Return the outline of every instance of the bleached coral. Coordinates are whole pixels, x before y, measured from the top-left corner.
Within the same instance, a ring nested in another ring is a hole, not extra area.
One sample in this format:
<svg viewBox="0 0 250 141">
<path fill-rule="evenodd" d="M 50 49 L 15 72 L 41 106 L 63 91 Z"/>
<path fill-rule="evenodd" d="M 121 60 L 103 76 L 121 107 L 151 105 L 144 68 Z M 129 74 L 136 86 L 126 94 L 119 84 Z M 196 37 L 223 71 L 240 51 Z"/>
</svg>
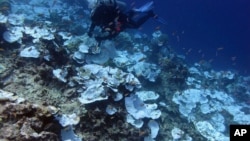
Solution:
<svg viewBox="0 0 250 141">
<path fill-rule="evenodd" d="M 73 114 L 69 114 L 69 115 L 64 114 L 60 117 L 57 119 L 59 119 L 59 123 L 64 127 L 72 125 L 77 125 L 79 123 L 80 119 L 79 115 L 78 117 L 74 112 Z"/>
<path fill-rule="evenodd" d="M 132 91 L 136 88 L 141 88 L 141 85 L 139 81 L 133 74 L 129 73 L 126 77 L 125 80 L 126 84 L 125 85 L 126 89 L 129 89 L 127 90 Z"/>
<path fill-rule="evenodd" d="M 161 114 L 161 111 L 159 110 L 157 110 L 157 104 L 146 104 L 136 95 L 132 95 L 130 96 L 125 98 L 125 106 L 129 114 L 130 114 L 136 119 L 148 118 L 155 119 L 159 118 Z"/>
<path fill-rule="evenodd" d="M 24 19 L 24 15 L 18 14 L 20 15 L 14 14 L 10 14 L 8 17 L 8 23 L 12 25 L 19 26 L 23 25 Z"/>
<path fill-rule="evenodd" d="M 174 141 L 178 140 L 184 136 L 184 131 L 183 131 L 180 129 L 176 127 L 175 127 L 171 130 L 171 134 Z"/>
<path fill-rule="evenodd" d="M 6 16 L 1 13 L 0 14 L 0 23 L 6 23 L 8 18 L 6 17 L 8 16 Z"/>
<path fill-rule="evenodd" d="M 117 108 L 113 107 L 115 106 L 109 105 L 106 107 L 106 113 L 110 115 L 113 115 L 118 111 Z"/>
<path fill-rule="evenodd" d="M 136 76 L 142 76 L 146 79 L 152 82 L 156 82 L 155 81 L 157 77 L 161 71 L 159 67 L 157 67 L 157 65 L 149 63 L 148 63 L 144 61 L 146 57 L 143 53 L 139 52 L 132 54 L 130 54 L 125 51 L 121 51 L 117 52 L 118 56 L 113 59 L 114 62 L 118 67 L 125 68 L 130 72 L 136 74 Z"/>
<path fill-rule="evenodd" d="M 106 89 L 110 89 L 114 92 L 119 94 L 117 99 L 115 100 L 119 100 L 123 97 L 119 92 L 118 86 L 125 86 L 129 87 L 129 90 L 133 90 L 141 87 L 141 85 L 139 81 L 133 74 L 127 73 L 124 72 L 116 68 L 106 67 L 94 64 L 87 64 L 82 67 L 77 69 L 78 71 L 78 76 L 75 77 L 78 78 L 79 82 L 77 83 L 82 84 L 83 84 L 86 89 L 81 92 L 81 96 L 79 99 L 81 103 L 90 103 L 101 100 L 106 100 L 108 97 L 106 90 Z M 93 78 L 94 75 L 94 80 L 89 78 Z M 113 96 L 117 96 L 117 94 L 116 95 Z"/>
<path fill-rule="evenodd" d="M 86 104 L 91 103 L 97 101 L 104 100 L 108 99 L 108 97 L 105 93 L 104 86 L 103 86 L 99 83 L 93 83 L 92 85 L 88 86 L 86 90 L 82 93 L 81 92 L 81 97 L 78 98 L 81 103 Z"/>
<path fill-rule="evenodd" d="M 150 128 L 150 137 L 153 139 L 157 137 L 158 133 L 160 128 L 158 123 L 154 120 L 150 120 L 148 123 L 148 127 Z"/>
<path fill-rule="evenodd" d="M 60 31 L 59 33 L 58 31 L 58 36 L 59 34 L 62 38 L 62 39 L 66 40 L 70 40 L 72 37 L 72 35 L 70 33 L 66 32 L 64 32 Z"/>
<path fill-rule="evenodd" d="M 109 41 L 105 41 L 99 46 L 101 47 L 95 46 L 97 45 L 91 46 L 93 47 L 89 49 L 91 50 L 90 53 L 92 54 L 88 54 L 86 57 L 86 62 L 89 63 L 102 64 L 104 64 L 110 60 L 108 59 L 113 59 L 116 55 L 116 50 L 114 42 Z M 87 48 L 83 46 L 82 48 L 86 48 L 83 50 L 85 50 L 84 52 L 88 51 L 86 50 Z"/>
<path fill-rule="evenodd" d="M 5 100 L 13 101 L 17 100 L 18 97 L 14 96 L 14 93 L 8 92 L 1 89 L 0 90 L 0 101 L 7 101 Z"/>
<path fill-rule="evenodd" d="M 142 101 L 155 100 L 159 98 L 159 94 L 158 94 L 153 91 L 138 91 L 135 93 Z"/>
<path fill-rule="evenodd" d="M 66 83 L 67 81 L 66 76 L 68 75 L 68 71 L 65 69 L 54 69 L 53 71 L 53 75 L 59 80 L 62 82 Z"/>
<path fill-rule="evenodd" d="M 64 141 L 82 141 L 82 139 L 74 133 L 73 127 L 71 126 L 67 127 L 69 128 L 63 129 L 61 131 L 61 139 Z"/>
<path fill-rule="evenodd" d="M 203 73 L 198 69 L 194 67 L 189 69 L 192 73 L 192 77 L 187 78 L 187 84 L 191 87 L 195 87 L 183 91 L 181 95 L 179 93 L 175 93 L 172 100 L 179 105 L 179 110 L 182 115 L 186 117 L 190 121 L 194 123 L 201 134 L 206 138 L 210 140 L 227 140 L 228 138 L 224 133 L 226 125 L 225 118 L 222 111 L 226 111 L 234 118 L 230 119 L 237 123 L 242 124 L 249 124 L 250 116 L 248 113 L 244 113 L 241 109 L 245 108 L 249 108 L 248 106 L 240 105 L 236 103 L 234 98 L 228 93 L 224 91 L 219 90 L 203 89 L 201 86 L 204 81 L 209 81 L 211 85 L 218 88 L 218 81 L 214 80 L 219 80 L 223 82 L 234 82 L 231 80 L 235 79 L 234 73 L 229 72 L 225 72 L 203 71 Z"/>
<path fill-rule="evenodd" d="M 118 92 L 119 93 L 115 93 L 117 94 L 113 97 L 114 101 L 120 101 L 123 97 L 123 95 L 122 94 Z"/>
<path fill-rule="evenodd" d="M 24 29 L 23 33 L 24 31 L 24 33 L 29 35 L 33 37 L 34 39 L 33 38 L 33 43 L 35 43 L 39 42 L 39 39 L 53 40 L 55 37 L 54 38 L 54 33 L 55 31 L 53 29 L 44 27 L 45 28 L 41 28 L 36 26 L 31 28 L 32 27 L 25 26 Z"/>
<path fill-rule="evenodd" d="M 21 42 L 21 38 L 23 37 L 23 27 L 15 27 L 11 28 L 7 31 L 4 32 L 3 35 L 4 40 L 10 43 L 19 42 Z"/>
<path fill-rule="evenodd" d="M 99 0 L 87 0 L 88 4 L 88 7 L 91 9 L 93 9 L 96 5 L 98 1 Z"/>
<path fill-rule="evenodd" d="M 195 122 L 195 126 L 198 131 L 205 137 L 209 140 L 213 140 L 228 141 L 229 139 L 229 137 L 227 137 L 221 133 L 216 130 L 209 122 L 205 121 L 200 121 L 196 123 Z"/>
<path fill-rule="evenodd" d="M 143 126 L 144 122 L 143 123 L 142 119 L 135 119 L 132 115 L 128 114 L 127 114 L 126 118 L 126 122 L 130 123 L 132 125 L 137 128 L 141 128 Z"/>
<path fill-rule="evenodd" d="M 29 47 L 28 47 L 24 49 L 20 52 L 20 56 L 22 57 L 33 58 L 38 58 L 40 54 L 40 53 L 35 46 L 31 46 Z"/>
<path fill-rule="evenodd" d="M 81 64 L 85 62 L 85 57 L 86 55 L 89 51 L 89 46 L 85 45 L 87 44 L 81 43 L 78 47 L 78 51 L 74 52 L 73 57 L 73 58 L 77 63 Z"/>
<path fill-rule="evenodd" d="M 79 52 L 84 53 L 88 53 L 89 51 L 89 46 L 87 46 L 87 45 L 82 43 L 82 45 L 81 43 L 78 47 Z"/>
<path fill-rule="evenodd" d="M 129 57 L 128 59 L 128 55 L 129 55 L 127 51 L 117 51 L 117 57 L 114 58 L 113 61 L 116 65 L 118 67 L 123 68 L 121 67 L 126 67 L 126 66 L 131 64 Z"/>
<path fill-rule="evenodd" d="M 80 64 L 84 63 L 85 59 L 85 54 L 78 51 L 76 51 L 75 53 L 74 51 L 73 58 L 76 62 Z"/>
</svg>

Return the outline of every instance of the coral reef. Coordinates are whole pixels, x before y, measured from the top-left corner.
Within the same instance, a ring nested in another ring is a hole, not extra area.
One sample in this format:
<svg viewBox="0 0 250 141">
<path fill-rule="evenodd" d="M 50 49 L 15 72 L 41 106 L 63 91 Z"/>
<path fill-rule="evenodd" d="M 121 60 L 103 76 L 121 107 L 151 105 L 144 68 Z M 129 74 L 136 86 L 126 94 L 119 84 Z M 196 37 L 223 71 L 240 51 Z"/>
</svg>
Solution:
<svg viewBox="0 0 250 141">
<path fill-rule="evenodd" d="M 189 75 L 189 71 L 187 67 L 180 61 L 181 59 L 177 57 L 172 57 L 174 58 L 161 58 L 160 63 L 161 66 L 163 71 L 162 72 L 160 75 L 161 75 L 161 83 L 165 86 L 166 86 L 172 91 L 176 91 L 176 90 L 180 91 L 184 90 L 187 86 L 186 83 L 186 79 L 187 79 Z"/>
</svg>

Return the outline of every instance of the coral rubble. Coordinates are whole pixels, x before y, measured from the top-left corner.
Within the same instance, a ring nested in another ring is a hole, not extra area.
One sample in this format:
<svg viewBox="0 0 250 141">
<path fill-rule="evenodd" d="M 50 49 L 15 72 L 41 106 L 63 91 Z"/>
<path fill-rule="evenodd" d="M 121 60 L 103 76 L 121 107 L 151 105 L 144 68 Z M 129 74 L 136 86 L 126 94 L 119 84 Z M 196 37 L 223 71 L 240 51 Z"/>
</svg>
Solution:
<svg viewBox="0 0 250 141">
<path fill-rule="evenodd" d="M 25 141 L 40 140 L 40 141 L 45 140 L 51 140 L 55 141 L 60 139 L 60 132 L 61 126 L 52 114 L 56 112 L 56 108 L 47 105 L 47 107 L 29 103 L 25 101 L 20 101 L 20 98 L 15 96 L 11 93 L 1 90 L 0 91 L 0 103 L 1 107 L 0 112 L 1 121 L 0 128 L 0 137 L 1 139 Z"/>
</svg>

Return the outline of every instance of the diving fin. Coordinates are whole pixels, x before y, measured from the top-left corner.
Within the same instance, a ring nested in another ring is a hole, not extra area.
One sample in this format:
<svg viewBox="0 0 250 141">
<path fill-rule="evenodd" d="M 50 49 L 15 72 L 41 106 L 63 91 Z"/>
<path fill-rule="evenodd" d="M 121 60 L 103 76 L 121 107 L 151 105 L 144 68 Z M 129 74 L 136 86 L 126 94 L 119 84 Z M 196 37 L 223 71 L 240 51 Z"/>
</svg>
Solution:
<svg viewBox="0 0 250 141">
<path fill-rule="evenodd" d="M 134 8 L 133 10 L 137 12 L 147 12 L 153 9 L 153 5 L 154 3 L 155 2 L 151 1 L 145 4 L 139 8 Z"/>
<path fill-rule="evenodd" d="M 154 18 L 156 21 L 164 25 L 167 25 L 167 21 L 163 18 L 158 16 L 155 18 Z"/>
</svg>

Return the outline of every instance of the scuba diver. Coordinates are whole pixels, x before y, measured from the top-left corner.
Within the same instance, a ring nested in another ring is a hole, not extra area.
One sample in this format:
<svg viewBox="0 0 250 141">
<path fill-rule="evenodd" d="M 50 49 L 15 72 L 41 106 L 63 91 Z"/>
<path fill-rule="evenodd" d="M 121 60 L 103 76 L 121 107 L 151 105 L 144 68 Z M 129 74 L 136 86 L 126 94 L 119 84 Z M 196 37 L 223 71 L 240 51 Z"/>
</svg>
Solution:
<svg viewBox="0 0 250 141">
<path fill-rule="evenodd" d="M 11 9 L 11 7 L 10 0 L 0 0 L 0 13 L 5 14 L 3 15 L 8 15 Z"/>
<path fill-rule="evenodd" d="M 101 0 L 93 10 L 91 16 L 91 20 L 92 22 L 88 32 L 88 34 L 91 38 L 95 27 L 98 26 L 100 27 L 102 31 L 101 35 L 94 36 L 97 41 L 99 45 L 102 40 L 104 40 L 111 39 L 117 36 L 119 33 L 127 28 L 134 28 L 134 29 L 138 28 L 150 18 L 157 18 L 157 15 L 155 15 L 152 9 L 153 9 L 153 3 L 152 1 L 147 3 L 141 7 L 137 9 L 136 8 L 126 11 L 126 4 L 123 2 L 116 0 Z"/>
</svg>

